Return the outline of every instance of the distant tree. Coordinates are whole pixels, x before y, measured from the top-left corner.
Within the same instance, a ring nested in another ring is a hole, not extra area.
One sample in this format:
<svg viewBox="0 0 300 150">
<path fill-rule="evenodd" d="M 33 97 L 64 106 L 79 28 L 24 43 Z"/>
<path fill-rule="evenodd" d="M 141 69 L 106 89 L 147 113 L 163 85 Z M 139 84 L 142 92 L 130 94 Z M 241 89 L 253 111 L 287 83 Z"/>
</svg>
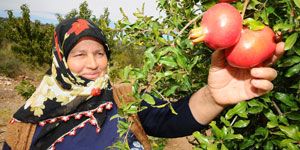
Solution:
<svg viewBox="0 0 300 150">
<path fill-rule="evenodd" d="M 60 22 L 65 19 L 71 19 L 69 18 L 79 17 L 87 19 L 92 19 L 94 22 L 96 19 L 96 17 L 92 15 L 92 9 L 91 11 L 88 7 L 88 5 L 87 1 L 84 1 L 84 2 L 80 4 L 79 8 L 79 12 L 77 9 L 73 9 L 64 16 L 61 16 L 63 15 L 56 13 L 58 14 L 55 14 L 57 18 L 58 21 Z"/>
<path fill-rule="evenodd" d="M 9 34 L 6 35 L 7 39 L 12 43 L 12 48 L 11 46 L 12 51 L 23 59 L 31 64 L 35 64 L 42 65 L 45 63 L 51 63 L 51 44 L 54 26 L 52 25 L 41 25 L 40 21 L 30 22 L 30 11 L 27 5 L 23 4 L 20 8 L 21 8 L 22 17 L 15 17 L 11 10 L 7 10 L 8 18 L 7 24 L 8 22 L 7 30 Z"/>
</svg>

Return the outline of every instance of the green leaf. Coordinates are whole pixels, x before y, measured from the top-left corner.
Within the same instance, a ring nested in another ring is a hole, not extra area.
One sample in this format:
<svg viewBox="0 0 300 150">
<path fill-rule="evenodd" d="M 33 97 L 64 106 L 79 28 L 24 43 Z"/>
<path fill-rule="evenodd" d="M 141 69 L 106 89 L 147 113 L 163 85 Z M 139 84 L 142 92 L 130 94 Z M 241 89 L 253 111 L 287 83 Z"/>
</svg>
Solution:
<svg viewBox="0 0 300 150">
<path fill-rule="evenodd" d="M 264 104 L 256 99 L 254 99 L 250 101 L 249 100 L 247 104 L 251 107 L 258 106 L 266 106 Z"/>
<path fill-rule="evenodd" d="M 244 25 L 249 26 L 247 27 L 251 30 L 261 30 L 266 26 L 264 24 L 252 18 L 248 18 L 244 20 L 243 23 Z"/>
<path fill-rule="evenodd" d="M 160 36 L 159 35 L 159 26 L 157 22 L 153 22 L 152 25 L 152 30 L 156 37 Z"/>
<path fill-rule="evenodd" d="M 291 113 L 287 113 L 286 115 L 288 119 L 298 121 L 300 120 L 300 116 L 299 112 L 289 112 Z"/>
<path fill-rule="evenodd" d="M 239 140 L 243 139 L 243 136 L 240 134 L 229 134 L 225 136 L 224 139 L 228 140 L 239 139 L 241 139 Z"/>
<path fill-rule="evenodd" d="M 274 148 L 274 146 L 272 142 L 270 141 L 266 141 L 268 142 L 264 145 L 264 149 L 267 150 L 273 150 Z"/>
<path fill-rule="evenodd" d="M 221 150 L 228 150 L 228 149 L 222 142 Z"/>
<path fill-rule="evenodd" d="M 129 72 L 131 71 L 131 67 L 130 66 L 126 66 L 122 71 L 123 73 L 121 78 L 125 80 L 127 80 L 129 76 Z"/>
<path fill-rule="evenodd" d="M 288 121 L 286 117 L 281 115 L 281 116 L 278 117 L 279 121 L 282 123 L 286 125 L 289 125 Z"/>
<path fill-rule="evenodd" d="M 112 120 L 117 118 L 121 118 L 122 117 L 118 114 L 114 115 L 109 119 Z"/>
<path fill-rule="evenodd" d="M 296 42 L 298 37 L 298 33 L 296 33 L 298 32 L 294 33 L 287 38 L 285 42 L 285 48 L 283 49 L 287 50 L 291 49 L 294 45 Z"/>
<path fill-rule="evenodd" d="M 296 65 L 295 65 L 287 70 L 287 71 L 285 75 L 285 77 L 290 77 L 294 76 L 294 75 L 299 73 L 300 71 L 300 63 Z"/>
<path fill-rule="evenodd" d="M 274 128 L 278 126 L 279 125 L 277 121 L 269 121 L 267 124 L 267 128 Z"/>
<path fill-rule="evenodd" d="M 209 142 L 209 141 L 208 137 L 205 136 L 198 131 L 197 131 L 193 133 L 193 136 L 201 143 L 208 144 Z"/>
<path fill-rule="evenodd" d="M 217 126 L 215 121 L 213 121 L 209 124 L 212 128 L 212 132 L 216 135 L 216 138 L 221 139 L 225 136 L 224 135 L 223 131 L 219 128 Z"/>
<path fill-rule="evenodd" d="M 281 131 L 285 133 L 286 135 L 294 140 L 295 140 L 299 141 L 300 139 L 299 133 L 299 129 L 296 125 L 284 126 L 280 125 L 279 127 Z"/>
<path fill-rule="evenodd" d="M 150 68 L 151 70 L 156 62 L 156 59 L 153 53 L 153 51 L 155 48 L 156 47 L 151 47 L 147 49 L 145 53 L 146 54 L 144 54 L 147 59 L 147 63 L 148 65 L 146 66 L 149 66 L 149 70 Z"/>
<path fill-rule="evenodd" d="M 274 8 L 273 7 L 269 7 L 265 9 L 264 9 L 260 16 L 262 19 L 264 23 L 264 24 L 268 25 L 269 23 L 269 18 L 268 18 L 270 13 L 271 15 L 274 11 Z"/>
<path fill-rule="evenodd" d="M 292 24 L 282 23 L 280 23 L 273 26 L 274 31 L 280 31 L 278 30 L 287 31 L 293 29 L 294 25 Z"/>
<path fill-rule="evenodd" d="M 165 104 L 158 105 L 154 105 L 153 107 L 160 108 L 166 107 L 165 106 L 169 103 L 165 103 Z"/>
<path fill-rule="evenodd" d="M 237 121 L 236 123 L 234 123 L 233 127 L 239 128 L 243 128 L 247 126 L 248 126 L 248 125 L 250 122 L 250 120 L 241 120 Z"/>
<path fill-rule="evenodd" d="M 245 149 L 255 144 L 255 141 L 251 139 L 244 139 L 243 143 L 240 145 L 240 149 Z"/>
<path fill-rule="evenodd" d="M 172 113 L 176 115 L 178 115 L 178 113 L 176 112 L 171 104 L 169 104 L 169 107 Z"/>
<path fill-rule="evenodd" d="M 247 109 L 247 112 L 252 114 L 256 114 L 261 112 L 262 111 L 264 107 L 266 107 L 264 104 L 255 99 L 250 101 L 249 100 L 248 105 L 251 107 Z"/>
<path fill-rule="evenodd" d="M 139 69 L 134 71 L 134 75 L 136 79 L 140 79 L 145 78 L 145 74 L 143 74 L 143 72 Z"/>
<path fill-rule="evenodd" d="M 220 121 L 221 119 L 221 123 L 222 121 L 226 126 L 230 126 L 230 122 L 227 120 L 222 116 L 221 115 Z"/>
<path fill-rule="evenodd" d="M 270 110 L 269 112 L 265 113 L 265 115 L 269 120 L 273 121 L 277 121 L 277 116 Z"/>
<path fill-rule="evenodd" d="M 247 107 L 247 103 L 245 102 L 242 102 L 238 103 L 235 107 L 231 109 L 226 113 L 225 117 L 227 120 L 231 118 L 233 117 L 231 116 L 238 115 L 239 115 L 245 112 Z"/>
<path fill-rule="evenodd" d="M 181 55 L 177 54 L 179 55 L 176 55 L 176 60 L 178 64 L 181 68 L 186 69 L 187 67 L 187 60 L 185 56 Z"/>
<path fill-rule="evenodd" d="M 248 108 L 247 111 L 249 113 L 253 114 L 257 114 L 261 112 L 262 112 L 263 108 L 264 107 L 250 107 L 252 108 Z"/>
<path fill-rule="evenodd" d="M 199 59 L 199 56 L 197 56 L 193 58 L 191 63 L 190 63 L 188 67 L 188 71 L 191 71 L 192 69 L 197 63 Z"/>
<path fill-rule="evenodd" d="M 209 143 L 207 147 L 207 150 L 218 150 L 217 144 L 218 145 L 217 143 Z"/>
<path fill-rule="evenodd" d="M 126 113 L 131 114 L 136 114 L 138 111 L 138 107 L 137 107 L 133 105 L 131 105 L 126 111 Z"/>
<path fill-rule="evenodd" d="M 177 64 L 174 58 L 170 56 L 164 56 L 164 58 L 163 56 L 159 62 L 160 62 L 160 63 L 170 67 L 177 67 Z"/>
<path fill-rule="evenodd" d="M 297 55 L 300 56 L 300 47 L 295 47 L 295 49 L 294 50 Z"/>
<path fill-rule="evenodd" d="M 268 129 L 262 127 L 258 127 L 255 131 L 255 136 L 262 136 L 263 139 L 267 139 L 269 134 L 269 133 Z"/>
<path fill-rule="evenodd" d="M 265 113 L 265 116 L 270 120 L 267 124 L 268 129 L 269 128 L 273 128 L 277 126 L 278 126 L 278 120 L 276 115 L 270 110 L 270 111 Z"/>
<path fill-rule="evenodd" d="M 300 0 L 294 0 L 295 5 L 299 8 L 300 8 Z"/>
<path fill-rule="evenodd" d="M 296 102 L 292 100 L 294 99 L 289 95 L 284 93 L 276 92 L 275 94 L 275 98 L 280 101 L 284 103 L 284 104 L 293 108 L 298 107 Z"/>
<path fill-rule="evenodd" d="M 291 56 L 283 60 L 283 63 L 279 64 L 278 67 L 286 67 L 293 66 L 295 64 L 300 63 L 300 56 L 292 55 L 294 56 Z"/>
<path fill-rule="evenodd" d="M 141 98 L 149 104 L 154 105 L 155 103 L 155 102 L 154 98 L 150 95 L 146 93 L 144 93 Z"/>
<path fill-rule="evenodd" d="M 159 57 L 166 55 L 167 53 L 180 54 L 181 54 L 180 50 L 177 48 L 170 46 L 169 47 L 163 48 L 162 49 L 158 54 Z"/>
<path fill-rule="evenodd" d="M 293 146 L 293 143 L 296 143 L 296 141 L 291 139 L 285 139 L 281 141 L 279 145 L 281 147 L 290 147 L 288 146 L 292 144 Z M 295 150 L 297 150 L 296 148 Z M 290 149 L 289 148 L 289 150 L 290 150 Z"/>
<path fill-rule="evenodd" d="M 165 92 L 165 96 L 167 97 L 175 93 L 176 89 L 180 86 L 175 85 L 170 88 Z"/>
</svg>

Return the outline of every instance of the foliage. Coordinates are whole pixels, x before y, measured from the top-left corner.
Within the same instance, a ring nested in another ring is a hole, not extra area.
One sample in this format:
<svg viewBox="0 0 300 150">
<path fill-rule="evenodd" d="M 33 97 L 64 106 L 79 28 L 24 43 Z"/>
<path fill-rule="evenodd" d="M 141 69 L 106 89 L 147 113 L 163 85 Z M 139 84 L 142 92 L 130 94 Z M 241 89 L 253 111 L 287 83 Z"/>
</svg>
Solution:
<svg viewBox="0 0 300 150">
<path fill-rule="evenodd" d="M 14 42 L 11 48 L 14 53 L 20 58 L 25 61 L 31 64 L 35 64 L 40 65 L 51 62 L 51 45 L 53 30 L 54 29 L 53 25 L 41 25 L 40 21 L 30 22 L 30 11 L 27 5 L 25 3 L 20 7 L 22 11 L 22 17 L 18 18 L 14 16 L 12 11 L 10 10 L 7 11 L 8 17 L 8 33 L 6 38 L 11 42 Z"/>
<path fill-rule="evenodd" d="M 197 141 L 195 149 L 300 149 L 300 132 L 299 128 L 300 120 L 299 111 L 300 103 L 300 58 L 299 52 L 300 48 L 298 35 L 300 30 L 299 23 L 300 16 L 299 0 L 282 0 L 278 1 L 258 0 L 251 0 L 249 4 L 247 5 L 240 1 L 231 4 L 242 12 L 244 6 L 247 6 L 244 17 L 245 24 L 254 28 L 259 28 L 261 24 L 269 25 L 273 30 L 282 35 L 282 39 L 285 43 L 285 48 L 286 52 L 282 59 L 274 66 L 278 71 L 278 76 L 274 83 L 275 87 L 273 91 L 261 97 L 229 107 L 217 118 L 209 125 L 209 129 L 213 133 L 210 135 L 205 134 L 205 130 L 193 133 Z M 209 67 L 209 57 L 211 52 L 205 45 L 192 46 L 187 39 L 189 30 L 193 27 L 197 27 L 199 23 L 191 22 L 190 26 L 185 27 L 188 23 L 217 2 L 209 0 L 193 1 L 158 0 L 158 6 L 162 11 L 166 12 L 167 17 L 159 20 L 152 17 L 144 16 L 143 11 L 138 10 L 135 14 L 137 18 L 136 22 L 131 23 L 125 18 L 115 26 L 123 29 L 118 36 L 122 43 L 131 44 L 136 46 L 142 43 L 147 49 L 144 54 L 144 65 L 140 68 L 128 67 L 124 69 L 122 79 L 126 79 L 130 82 L 134 81 L 134 87 L 136 92 L 136 97 L 140 100 L 144 99 L 150 103 L 152 99 L 145 99 L 144 93 L 138 94 L 141 88 L 156 96 L 166 100 L 166 105 L 157 107 L 171 106 L 168 104 L 176 98 L 193 93 L 207 83 L 207 70 Z"/>
<path fill-rule="evenodd" d="M 11 51 L 7 48 L 3 48 L 5 47 L 1 48 L 0 49 L 0 74 L 10 77 L 15 77 L 23 73 L 22 69 L 19 69 L 23 67 L 22 62 L 22 61 L 14 56 Z"/>
<path fill-rule="evenodd" d="M 18 93 L 19 94 L 26 100 L 32 95 L 35 90 L 35 89 L 34 85 L 30 83 L 31 82 L 27 80 L 23 80 L 17 85 L 16 85 L 15 89 Z"/>
<path fill-rule="evenodd" d="M 92 11 L 88 8 L 88 4 L 87 1 L 85 1 L 81 4 L 80 4 L 79 8 L 79 12 L 78 13 L 77 9 L 73 9 L 63 17 L 62 15 L 57 13 L 56 16 L 58 21 L 61 22 L 62 20 L 76 17 L 82 17 L 80 18 L 90 19 L 94 21 L 96 21 L 96 20 L 95 16 L 92 16 Z"/>
<path fill-rule="evenodd" d="M 2 18 L 0 16 L 0 34 L 1 32 L 0 37 L 0 48 L 2 48 L 6 45 L 7 41 L 6 36 L 8 34 L 7 30 L 8 24 L 7 26 L 7 22 L 6 20 L 8 19 Z"/>
</svg>

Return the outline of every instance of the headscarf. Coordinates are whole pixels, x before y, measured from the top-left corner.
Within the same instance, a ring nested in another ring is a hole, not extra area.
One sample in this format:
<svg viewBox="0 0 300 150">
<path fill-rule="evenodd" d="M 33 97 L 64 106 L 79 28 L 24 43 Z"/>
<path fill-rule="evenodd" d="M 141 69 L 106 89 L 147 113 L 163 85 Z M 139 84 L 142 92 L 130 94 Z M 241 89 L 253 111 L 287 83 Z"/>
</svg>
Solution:
<svg viewBox="0 0 300 150">
<path fill-rule="evenodd" d="M 104 46 L 106 55 L 109 60 L 110 52 L 106 39 L 102 31 L 94 23 L 89 20 L 78 18 L 72 18 L 62 22 L 55 28 L 52 47 L 53 61 L 51 67 L 43 78 L 40 84 L 34 93 L 18 111 L 14 114 L 12 122 L 17 121 L 36 124 L 44 126 L 42 131 L 38 136 L 37 142 L 33 143 L 33 149 L 41 149 L 48 148 L 60 139 L 57 139 L 70 133 L 75 129 L 83 125 L 88 121 L 95 126 L 98 133 L 106 117 L 106 109 L 110 109 L 112 106 L 112 92 L 110 87 L 108 75 L 106 74 L 93 81 L 80 76 L 70 71 L 66 62 L 69 54 L 72 49 L 82 37 L 92 37 Z"/>
</svg>

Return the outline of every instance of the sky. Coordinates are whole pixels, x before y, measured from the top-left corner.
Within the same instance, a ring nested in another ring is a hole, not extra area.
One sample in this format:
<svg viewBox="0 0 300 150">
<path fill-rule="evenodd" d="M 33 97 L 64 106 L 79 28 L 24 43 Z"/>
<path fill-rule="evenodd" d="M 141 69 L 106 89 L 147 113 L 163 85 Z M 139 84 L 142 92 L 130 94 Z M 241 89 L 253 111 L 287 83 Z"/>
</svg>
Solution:
<svg viewBox="0 0 300 150">
<path fill-rule="evenodd" d="M 71 11 L 73 9 L 79 10 L 79 5 L 85 1 L 83 0 L 47 0 L 49 1 L 43 0 L 1 0 L 0 5 L 0 17 L 7 17 L 7 14 L 5 10 L 13 10 L 14 16 L 20 16 L 21 14 L 20 6 L 23 4 L 27 4 L 30 10 L 31 20 L 39 20 L 43 23 L 48 23 L 57 24 L 58 22 L 55 15 L 57 13 L 64 15 Z M 88 7 L 97 18 L 104 12 L 104 8 L 107 7 L 110 13 L 110 18 L 112 21 L 116 21 L 122 18 L 122 15 L 119 8 L 122 7 L 124 11 L 129 18 L 130 21 L 134 21 L 135 17 L 133 16 L 133 12 L 137 11 L 137 8 L 141 9 L 144 2 L 145 4 L 144 12 L 145 10 L 145 15 L 157 17 L 164 14 L 160 12 L 155 8 L 157 7 L 156 0 L 87 0 L 88 4 Z"/>
</svg>

